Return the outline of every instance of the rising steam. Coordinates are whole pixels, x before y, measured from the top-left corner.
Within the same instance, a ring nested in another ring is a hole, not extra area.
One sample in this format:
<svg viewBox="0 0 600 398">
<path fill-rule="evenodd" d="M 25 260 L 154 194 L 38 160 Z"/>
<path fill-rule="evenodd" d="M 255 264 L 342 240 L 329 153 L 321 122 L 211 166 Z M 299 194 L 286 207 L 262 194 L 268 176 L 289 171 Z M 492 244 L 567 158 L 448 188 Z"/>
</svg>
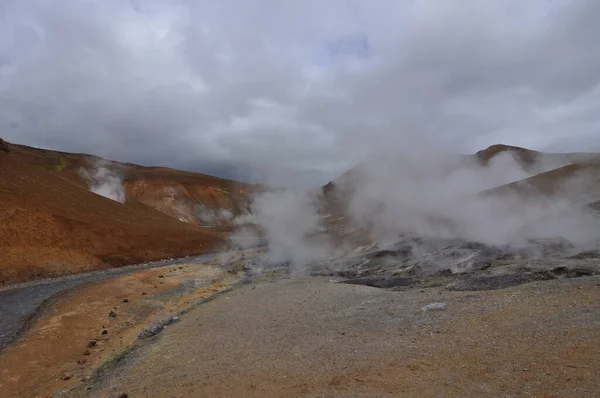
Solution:
<svg viewBox="0 0 600 398">
<path fill-rule="evenodd" d="M 299 270 L 310 262 L 328 259 L 347 249 L 331 236 L 344 236 L 356 231 L 372 242 L 396 241 L 404 236 L 415 236 L 434 239 L 458 239 L 500 246 L 527 246 L 532 240 L 542 238 L 562 238 L 582 247 L 596 246 L 600 240 L 600 223 L 597 217 L 587 213 L 580 199 L 585 196 L 589 202 L 600 199 L 599 192 L 589 196 L 589 187 L 598 182 L 593 173 L 575 173 L 561 183 L 551 181 L 556 187 L 552 195 L 527 195 L 509 190 L 497 195 L 485 195 L 484 191 L 570 164 L 572 159 L 558 156 L 541 157 L 533 167 L 525 167 L 509 151 L 497 155 L 485 166 L 474 156 L 402 153 L 362 164 L 336 180 L 334 190 L 324 196 L 320 190 L 299 192 L 290 190 L 265 192 L 257 196 L 252 206 L 251 220 L 259 226 L 268 241 L 270 260 L 279 262 L 288 261 Z M 331 219 L 339 220 L 338 225 L 332 227 Z"/>
<path fill-rule="evenodd" d="M 80 174 L 88 183 L 90 191 L 107 198 L 124 204 L 126 197 L 125 190 L 122 183 L 122 178 L 118 171 L 113 168 L 107 161 L 100 159 L 90 161 L 90 169 L 80 168 Z"/>
</svg>

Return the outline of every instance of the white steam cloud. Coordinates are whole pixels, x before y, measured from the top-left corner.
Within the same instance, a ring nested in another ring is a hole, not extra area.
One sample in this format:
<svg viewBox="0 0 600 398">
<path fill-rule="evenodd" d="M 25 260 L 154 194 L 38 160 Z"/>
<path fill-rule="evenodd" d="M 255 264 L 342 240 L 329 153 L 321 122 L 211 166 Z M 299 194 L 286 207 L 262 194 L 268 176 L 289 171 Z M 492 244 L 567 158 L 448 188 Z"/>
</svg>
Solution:
<svg viewBox="0 0 600 398">
<path fill-rule="evenodd" d="M 88 183 L 90 191 L 107 198 L 121 203 L 125 203 L 126 197 L 125 190 L 122 182 L 122 178 L 118 171 L 110 167 L 108 162 L 101 160 L 95 160 L 90 162 L 92 168 L 88 169 L 80 168 L 80 174 Z"/>
<path fill-rule="evenodd" d="M 565 177 L 552 177 L 543 183 L 554 187 L 552 194 L 535 194 L 502 188 L 502 192 L 486 194 L 486 190 L 531 177 L 572 163 L 574 155 L 541 155 L 534 164 L 528 166 L 517 160 L 510 151 L 497 154 L 485 167 L 475 156 L 447 155 L 424 151 L 409 153 L 402 151 L 393 156 L 375 157 L 376 161 L 367 162 L 336 179 L 333 193 L 281 190 L 262 193 L 255 198 L 251 215 L 244 218 L 244 222 L 255 223 L 268 241 L 270 262 L 290 262 L 298 274 L 309 263 L 330 258 L 351 248 L 347 237 L 353 234 L 361 236 L 362 241 L 383 243 L 396 241 L 407 236 L 437 239 L 459 239 L 499 246 L 509 245 L 519 247 L 530 245 L 532 240 L 547 238 L 563 238 L 582 248 L 596 247 L 600 241 L 600 220 L 584 209 L 584 205 L 600 199 L 600 189 L 595 192 L 593 187 L 599 185 L 597 174 L 584 170 Z"/>
</svg>

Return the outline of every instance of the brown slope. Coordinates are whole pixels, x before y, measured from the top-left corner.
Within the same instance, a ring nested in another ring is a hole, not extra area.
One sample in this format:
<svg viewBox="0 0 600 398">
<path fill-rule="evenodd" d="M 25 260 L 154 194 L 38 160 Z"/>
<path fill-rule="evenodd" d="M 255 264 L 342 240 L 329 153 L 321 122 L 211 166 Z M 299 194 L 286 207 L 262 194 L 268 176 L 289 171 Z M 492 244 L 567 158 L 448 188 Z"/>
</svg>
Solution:
<svg viewBox="0 0 600 398">
<path fill-rule="evenodd" d="M 0 285 L 40 277 L 53 276 L 90 270 L 101 267 L 203 253 L 222 239 L 218 236 L 196 226 L 186 224 L 155 210 L 139 204 L 135 206 L 121 204 L 92 193 L 85 188 L 72 183 L 61 173 L 48 172 L 32 165 L 21 157 L 18 150 L 11 146 L 12 153 L 0 152 L 0 250 Z"/>
<path fill-rule="evenodd" d="M 532 174 L 540 174 L 574 164 L 583 166 L 566 167 L 565 171 L 547 175 L 549 179 L 558 177 L 572 169 L 576 170 L 600 162 L 600 153 L 552 153 L 540 152 L 509 145 L 497 144 L 491 146 L 472 155 L 447 155 L 442 161 L 434 162 L 425 162 L 414 168 L 418 173 L 419 167 L 427 166 L 430 173 L 437 173 L 441 179 L 448 173 L 461 168 L 468 168 L 487 167 L 500 156 L 507 155 L 512 157 L 522 169 Z M 391 165 L 395 167 L 415 167 L 409 162 L 403 165 L 402 160 L 397 160 L 384 159 L 382 163 L 378 164 L 379 160 L 375 161 L 368 165 L 359 165 L 345 172 L 339 177 L 322 187 L 323 194 L 327 197 L 332 196 L 343 187 L 351 190 L 353 185 L 363 177 L 367 167 L 379 166 L 383 167 Z"/>
<path fill-rule="evenodd" d="M 593 201 L 600 191 L 600 161 L 586 161 L 588 162 L 575 163 L 565 166 L 518 181 L 498 187 L 493 188 L 482 192 L 481 195 L 486 197 L 516 194 L 520 197 L 527 198 L 550 197 L 563 197 L 588 203 Z"/>
<path fill-rule="evenodd" d="M 114 172 L 122 178 L 127 202 L 134 200 L 182 221 L 194 224 L 229 225 L 231 220 L 221 216 L 230 213 L 234 215 L 247 211 L 252 192 L 257 186 L 203 174 L 183 171 L 162 167 L 148 167 L 106 160 L 93 155 L 68 153 L 35 148 L 13 144 L 8 144 L 12 154 L 27 163 L 41 170 L 48 172 L 79 186 L 87 188 L 89 184 L 82 175 L 81 170 L 93 170 L 101 162 L 102 166 Z"/>
</svg>

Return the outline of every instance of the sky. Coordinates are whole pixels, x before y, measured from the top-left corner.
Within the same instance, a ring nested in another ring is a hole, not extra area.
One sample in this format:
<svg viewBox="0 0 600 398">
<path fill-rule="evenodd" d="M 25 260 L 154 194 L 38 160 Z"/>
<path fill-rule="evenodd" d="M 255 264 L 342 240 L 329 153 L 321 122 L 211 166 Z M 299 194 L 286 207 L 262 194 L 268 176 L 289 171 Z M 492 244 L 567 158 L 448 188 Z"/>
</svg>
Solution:
<svg viewBox="0 0 600 398">
<path fill-rule="evenodd" d="M 321 185 L 368 157 L 426 148 L 455 153 L 472 153 L 498 142 L 546 151 L 600 151 L 600 23 L 600 0 L 369 0 L 288 1 L 274 0 L 0 0 L 0 137 L 11 142 L 72 152 L 91 153 L 110 159 L 149 165 L 162 165 L 222 176 L 296 186 Z"/>
</svg>

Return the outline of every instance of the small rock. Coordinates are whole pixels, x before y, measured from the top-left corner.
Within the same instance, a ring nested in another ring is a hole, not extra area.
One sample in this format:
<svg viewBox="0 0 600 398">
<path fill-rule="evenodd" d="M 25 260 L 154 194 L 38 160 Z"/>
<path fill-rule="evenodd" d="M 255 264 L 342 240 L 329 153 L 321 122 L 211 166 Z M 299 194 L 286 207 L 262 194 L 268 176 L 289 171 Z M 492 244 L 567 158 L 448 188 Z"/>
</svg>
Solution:
<svg viewBox="0 0 600 398">
<path fill-rule="evenodd" d="M 115 310 L 119 308 L 116 306 L 113 307 L 114 311 Z"/>
<path fill-rule="evenodd" d="M 86 363 L 87 361 L 88 360 L 84 358 L 82 359 L 77 360 L 77 364 L 82 365 Z"/>
<path fill-rule="evenodd" d="M 143 297 L 144 296 L 147 295 L 147 292 L 142 292 Z"/>
<path fill-rule="evenodd" d="M 126 393 L 121 393 L 121 394 L 116 397 L 118 398 L 128 398 L 128 394 Z"/>
<path fill-rule="evenodd" d="M 101 334 L 103 335 L 107 335 L 108 334 L 108 330 L 104 329 L 105 330 L 102 330 Z"/>
<path fill-rule="evenodd" d="M 113 318 L 117 316 L 117 315 L 114 311 L 110 311 L 108 316 Z"/>
<path fill-rule="evenodd" d="M 179 266 L 180 271 L 182 269 L 184 268 L 181 266 Z"/>
<path fill-rule="evenodd" d="M 90 340 L 87 345 L 89 348 L 93 347 L 97 344 L 97 340 Z"/>
<path fill-rule="evenodd" d="M 67 380 L 71 379 L 72 376 L 67 374 L 63 375 L 59 378 L 62 380 Z"/>
<path fill-rule="evenodd" d="M 125 298 L 121 301 L 124 303 L 128 303 L 129 302 L 128 298 Z"/>
<path fill-rule="evenodd" d="M 163 274 L 159 274 L 158 277 L 159 278 L 164 278 L 164 275 Z"/>
<path fill-rule="evenodd" d="M 421 308 L 422 311 L 439 310 L 445 310 L 446 308 L 446 304 L 444 303 L 439 302 L 437 303 L 432 303 L 425 306 Z"/>
<path fill-rule="evenodd" d="M 90 350 L 85 350 L 83 353 L 83 355 L 90 356 L 88 355 L 92 355 L 91 354 Z"/>
</svg>

